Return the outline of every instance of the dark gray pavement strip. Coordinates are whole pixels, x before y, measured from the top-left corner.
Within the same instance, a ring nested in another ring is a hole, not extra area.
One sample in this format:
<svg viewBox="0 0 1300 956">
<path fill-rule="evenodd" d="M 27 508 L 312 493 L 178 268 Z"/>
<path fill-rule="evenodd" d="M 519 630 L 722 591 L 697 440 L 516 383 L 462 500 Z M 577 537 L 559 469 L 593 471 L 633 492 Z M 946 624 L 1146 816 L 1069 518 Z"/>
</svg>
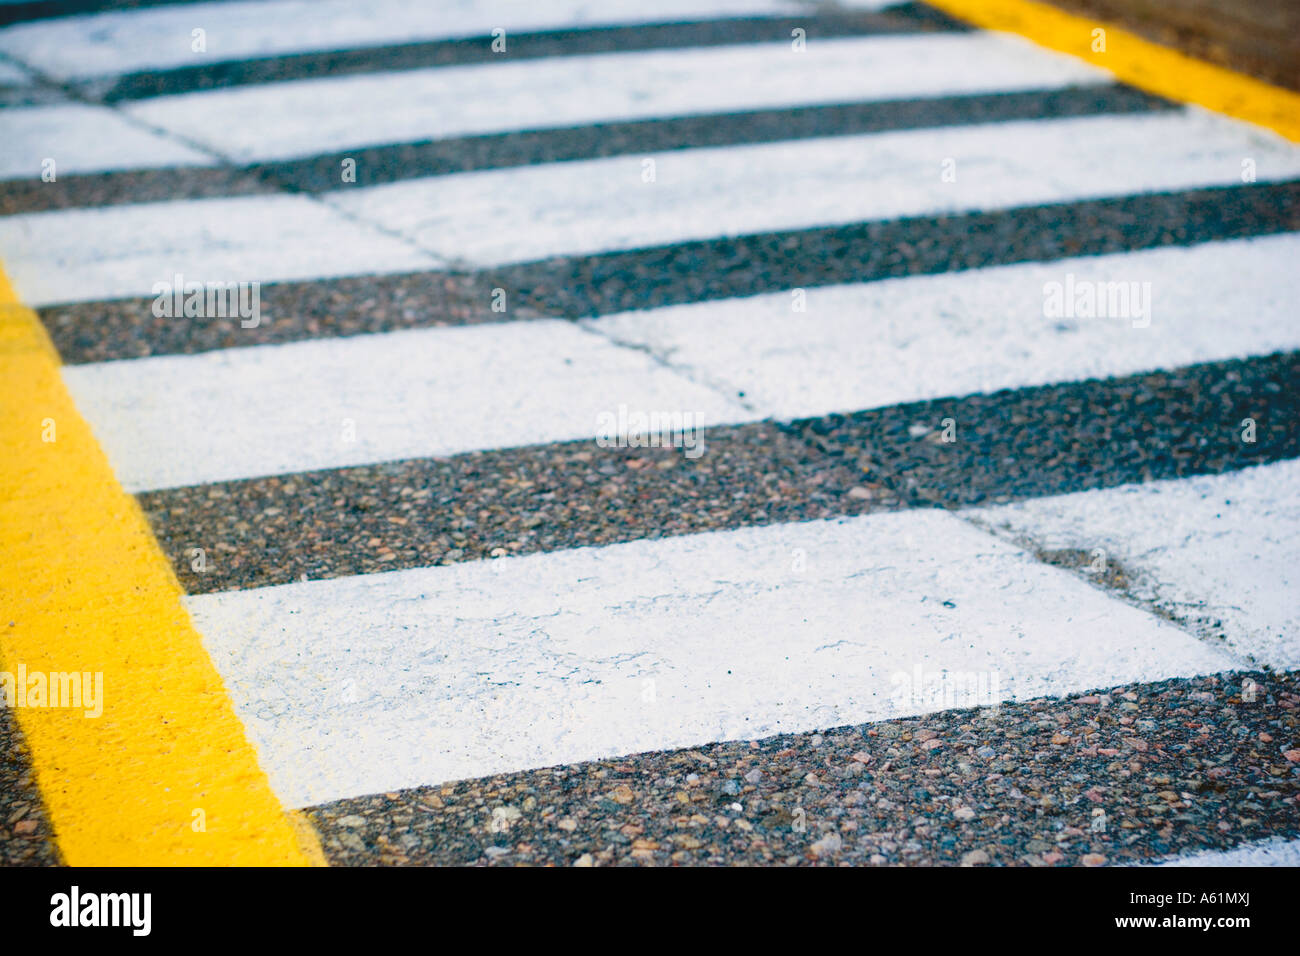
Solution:
<svg viewBox="0 0 1300 956">
<path fill-rule="evenodd" d="M 708 240 L 586 257 L 558 258 L 489 270 L 491 284 L 508 290 L 510 300 L 556 316 L 583 317 L 800 288 L 987 267 L 1029 261 L 1048 261 L 1071 256 L 1106 254 L 1300 230 L 1300 180 L 1286 182 L 1188 190 L 932 217 L 918 217 Z"/>
<path fill-rule="evenodd" d="M 0 4 L 0 27 L 27 21 L 132 9 L 145 7 L 177 4 L 196 0 L 32 0 L 25 2 Z"/>
<path fill-rule="evenodd" d="M 907 404 L 779 426 L 771 423 L 708 429 L 702 456 L 690 461 L 677 449 L 601 449 L 592 440 L 228 482 L 144 493 L 139 500 L 187 592 L 204 593 L 455 562 L 908 507 L 956 507 L 1233 470 L 1300 455 L 1300 352 L 1125 377 Z M 1256 443 L 1242 443 L 1240 423 L 1246 416 L 1256 419 Z M 206 572 L 190 568 L 194 547 L 208 555 Z M 956 442 L 942 442 L 944 418 L 956 421 Z"/>
<path fill-rule="evenodd" d="M 675 150 L 1003 121 L 1156 111 L 1174 108 L 1174 104 L 1126 86 L 1104 86 L 802 107 L 610 123 L 582 127 L 511 132 L 352 149 L 326 155 L 252 165 L 236 170 L 165 169 L 116 171 L 65 176 L 52 185 L 36 178 L 0 184 L 0 215 L 161 200 L 243 195 L 278 188 L 313 193 L 359 188 L 424 177 L 533 164 Z M 340 182 L 344 159 L 354 161 L 355 185 Z"/>
<path fill-rule="evenodd" d="M 0 702 L 0 867 L 15 866 L 50 866 L 60 863 L 51 828 L 46 816 L 30 763 L 30 755 L 17 724 L 13 710 Z"/>
<path fill-rule="evenodd" d="M 142 494 L 140 502 L 187 592 L 201 593 L 342 576 L 675 535 L 750 525 L 807 520 L 891 505 L 887 495 L 871 501 L 846 497 L 848 473 L 772 424 L 757 424 L 709 431 L 706 453 L 692 461 L 675 449 L 614 449 L 583 441 L 198 486 Z M 200 573 L 191 568 L 191 548 L 204 548 L 209 569 Z"/>
<path fill-rule="evenodd" d="M 194 354 L 218 349 L 415 328 L 461 325 L 538 317 L 536 311 L 512 306 L 507 313 L 492 312 L 492 288 L 476 275 L 433 272 L 264 284 L 259 288 L 261 321 L 256 328 L 243 329 L 238 321 L 214 320 L 189 321 L 154 317 L 151 297 L 49 307 L 38 310 L 64 362 L 71 364 L 172 354 Z"/>
<path fill-rule="evenodd" d="M 1300 834 L 1300 751 L 1300 681 L 1295 674 L 1234 674 L 1125 686 L 1091 694 L 1004 705 L 994 710 L 954 710 L 923 717 L 604 760 L 343 800 L 310 809 L 326 853 L 334 865 L 951 865 L 1078 866 L 1134 862 Z"/>
<path fill-rule="evenodd" d="M 248 330 L 231 321 L 156 319 L 150 297 L 48 306 L 38 311 L 65 363 L 73 364 L 165 354 L 189 354 L 238 345 L 257 345 L 392 329 L 522 319 L 544 315 L 572 318 L 816 286 L 1136 250 L 1300 230 L 1300 181 L 1194 190 L 944 216 L 901 219 L 718 239 L 585 257 L 557 258 L 461 275 L 433 272 L 268 284 L 262 289 L 260 326 Z M 494 288 L 506 290 L 507 312 L 492 312 Z"/>
<path fill-rule="evenodd" d="M 735 44 L 790 43 L 793 29 L 805 29 L 807 42 L 827 38 L 943 31 L 964 31 L 971 28 L 921 4 L 909 3 L 884 11 L 809 12 L 803 15 L 746 17 L 684 22 L 619 25 L 507 33 L 505 51 L 494 52 L 490 35 L 328 51 L 318 51 L 236 60 L 89 81 L 81 85 L 84 93 L 111 102 L 232 87 L 326 77 L 569 56 L 663 49 L 673 50 Z"/>
<path fill-rule="evenodd" d="M 1262 463 L 1300 457 L 1300 351 L 1204 364 L 1124 378 L 1069 383 L 909 404 L 796 422 L 792 427 L 814 446 L 845 462 L 867 482 L 881 485 L 912 506 L 935 505 L 952 508 L 1074 492 L 1123 484 L 1227 472 Z M 1256 442 L 1242 441 L 1244 419 L 1256 421 Z M 942 422 L 953 421 L 956 441 L 944 442 Z"/>
<path fill-rule="evenodd" d="M 787 141 L 911 129 L 1018 120 L 1159 111 L 1176 107 L 1173 103 L 1121 85 L 810 106 L 601 124 L 575 128 L 512 132 L 420 143 L 389 145 L 249 168 L 298 191 L 321 192 L 382 184 L 419 177 L 543 163 L 685 149 Z M 356 161 L 356 186 L 340 184 L 341 163 L 350 157 Z"/>
<path fill-rule="evenodd" d="M 225 167 L 174 167 L 164 169 L 119 171 L 88 174 L 60 174 L 55 182 L 44 182 L 37 176 L 28 179 L 0 181 L 0 216 L 146 202 L 228 197 L 280 192 L 282 188 L 253 172 Z"/>
</svg>

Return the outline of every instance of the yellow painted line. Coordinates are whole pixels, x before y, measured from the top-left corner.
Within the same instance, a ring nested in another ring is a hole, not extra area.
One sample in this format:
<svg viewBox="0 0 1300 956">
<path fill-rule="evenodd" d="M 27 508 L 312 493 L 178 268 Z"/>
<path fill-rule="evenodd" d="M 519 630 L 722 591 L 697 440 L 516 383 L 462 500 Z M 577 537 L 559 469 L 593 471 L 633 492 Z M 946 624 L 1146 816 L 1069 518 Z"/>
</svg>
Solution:
<svg viewBox="0 0 1300 956">
<path fill-rule="evenodd" d="M 36 776 L 63 860 L 70 865 L 311 865 L 325 862 L 313 830 L 279 804 L 181 598 L 182 592 L 135 499 L 121 489 L 103 453 L 62 382 L 59 359 L 36 315 L 20 303 L 0 270 L 0 670 L 9 673 L 17 720 L 29 746 Z M 51 674 L 102 674 L 102 716 L 87 716 L 87 708 L 50 707 L 67 701 L 35 696 Z M 21 669 L 27 676 L 26 701 L 12 685 Z"/>
<path fill-rule="evenodd" d="M 1141 38 L 1117 26 L 1090 18 L 1078 16 L 1034 0 L 925 0 L 930 5 L 981 28 L 1017 33 L 1044 47 L 1070 54 L 1111 72 L 1122 82 L 1176 101 L 1194 103 L 1214 111 L 1269 128 L 1294 141 L 1300 141 L 1300 94 L 1205 62 Z M 1097 48 L 1097 29 L 1104 29 L 1104 50 Z"/>
</svg>

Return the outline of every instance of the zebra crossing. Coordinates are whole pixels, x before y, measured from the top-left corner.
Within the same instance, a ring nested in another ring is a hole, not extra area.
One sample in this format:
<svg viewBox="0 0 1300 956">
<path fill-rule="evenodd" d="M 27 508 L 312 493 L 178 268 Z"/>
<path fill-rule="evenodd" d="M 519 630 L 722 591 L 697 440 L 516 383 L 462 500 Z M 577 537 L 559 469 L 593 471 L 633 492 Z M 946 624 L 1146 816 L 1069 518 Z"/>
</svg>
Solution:
<svg viewBox="0 0 1300 956">
<path fill-rule="evenodd" d="M 165 609 L 202 640 L 186 677 L 208 707 L 228 707 L 261 775 L 223 764 L 222 744 L 195 751 L 186 784 L 229 796 L 268 790 L 235 842 L 246 853 L 278 805 L 298 829 L 264 839 L 336 863 L 902 863 L 1056 865 L 1266 860 L 1294 866 L 1297 833 L 1300 459 L 1300 147 L 1272 130 L 1139 91 L 1106 69 L 911 3 L 729 0 L 375 3 L 226 0 L 91 13 L 0 27 L 0 261 L 36 332 L 11 304 L 1 332 L 52 341 L 63 364 L 56 377 L 124 493 L 112 515 L 141 515 L 159 549 Z M 163 664 L 140 674 L 130 637 L 108 629 L 80 652 L 106 664 L 104 724 L 68 730 L 15 710 L 64 861 L 133 860 L 128 832 L 86 823 L 95 773 L 61 758 L 69 736 L 130 748 L 176 689 Z M 32 512 L 13 508 L 15 558 L 0 573 L 18 632 L 31 625 L 22 572 L 45 560 Z M 700 456 L 604 424 L 630 415 L 702 425 Z M 256 288 L 256 315 L 184 305 L 191 288 Z M 91 593 L 77 609 L 130 621 L 144 614 L 127 592 Z M 114 668 L 133 671 L 129 719 L 114 716 Z M 51 413 L 11 388 L 14 422 L 43 422 Z M 189 828 L 189 804 L 177 801 L 149 826 Z M 0 666 L 40 642 L 0 636 Z M 192 859 L 189 833 L 163 841 L 171 860 Z M 15 465 L 10 490 L 33 484 Z"/>
</svg>

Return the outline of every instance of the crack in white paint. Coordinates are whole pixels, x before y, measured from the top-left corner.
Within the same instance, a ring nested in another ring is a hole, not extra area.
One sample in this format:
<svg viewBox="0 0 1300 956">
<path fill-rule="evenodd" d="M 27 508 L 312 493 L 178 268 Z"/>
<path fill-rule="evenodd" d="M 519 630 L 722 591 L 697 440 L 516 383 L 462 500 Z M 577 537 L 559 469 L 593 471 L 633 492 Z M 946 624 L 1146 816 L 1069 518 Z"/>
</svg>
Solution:
<svg viewBox="0 0 1300 956">
<path fill-rule="evenodd" d="M 1300 666 L 1300 583 L 1296 577 L 1300 562 L 1300 461 L 1288 460 L 1218 475 L 1129 485 L 961 512 L 990 532 L 1049 551 L 1070 548 L 1086 551 L 1102 548 L 1108 561 L 1117 561 L 1131 578 L 1125 596 L 1140 605 L 1162 610 L 1199 638 L 1234 655 L 1242 665 L 1290 670 Z M 1081 571 L 1079 575 L 1104 588 L 1095 576 Z"/>
<path fill-rule="evenodd" d="M 297 807 L 367 793 L 619 755 L 883 719 L 918 710 L 895 701 L 893 675 L 914 669 L 1000 673 L 1003 690 L 1021 699 L 1225 670 L 1234 662 L 1157 618 L 1119 602 L 942 512 L 925 511 L 737 530 L 200 596 L 185 599 L 281 797 Z M 360 707 L 328 689 L 350 678 L 368 701 Z M 789 555 L 795 547 L 807 551 L 806 572 L 792 572 Z M 855 573 L 890 564 L 896 569 L 854 580 Z M 502 564 L 511 586 L 494 588 Z M 671 609 L 644 600 L 668 595 Z M 292 706 L 268 709 L 267 702 L 286 698 Z M 715 587 L 720 568 L 729 584 Z"/>
</svg>

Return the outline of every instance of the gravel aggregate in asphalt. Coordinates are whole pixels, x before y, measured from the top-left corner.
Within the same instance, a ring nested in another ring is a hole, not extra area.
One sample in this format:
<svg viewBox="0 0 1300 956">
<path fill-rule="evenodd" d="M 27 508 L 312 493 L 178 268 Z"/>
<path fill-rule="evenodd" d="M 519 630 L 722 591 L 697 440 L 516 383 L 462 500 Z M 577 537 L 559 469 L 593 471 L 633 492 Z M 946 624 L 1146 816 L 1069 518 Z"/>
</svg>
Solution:
<svg viewBox="0 0 1300 956">
<path fill-rule="evenodd" d="M 536 318 L 535 310 L 513 306 L 508 313 L 492 312 L 492 287 L 478 277 L 465 274 L 426 272 L 417 274 L 351 277 L 311 282 L 266 283 L 259 287 L 260 321 L 256 327 L 244 328 L 238 320 L 184 321 L 153 316 L 153 298 L 134 298 L 42 308 L 37 310 L 66 365 L 168 354 L 191 354 L 222 349 L 396 330 Z"/>
<path fill-rule="evenodd" d="M 31 764 L 30 753 L 15 720 L 14 711 L 0 703 L 0 866 L 49 866 L 59 863 L 51 826 L 47 820 Z"/>
<path fill-rule="evenodd" d="M 1028 261 L 1049 261 L 1072 256 L 1098 255 L 1300 230 L 1300 180 L 1277 183 L 1198 189 L 930 217 L 917 217 L 680 243 L 672 246 L 584 257 L 558 258 L 488 270 L 492 284 L 507 289 L 511 299 L 555 316 L 581 317 L 816 286 L 964 270 Z"/>
<path fill-rule="evenodd" d="M 899 405 L 781 425 L 768 423 L 707 429 L 704 454 L 692 461 L 678 449 L 603 449 L 590 440 L 259 478 L 143 493 L 138 499 L 186 591 L 201 593 L 327 578 L 673 535 L 910 507 L 962 507 L 1232 470 L 1300 455 L 1300 352 L 1114 378 Z M 209 554 L 208 571 L 192 571 L 189 554 L 197 546 Z M 1240 421 L 1256 418 L 1256 443 L 1240 441 Z M 955 442 L 943 441 L 947 418 L 955 421 Z"/>
<path fill-rule="evenodd" d="M 261 323 L 247 330 L 231 319 L 200 324 L 155 318 L 150 297 L 49 306 L 37 309 L 65 363 L 75 364 L 387 330 L 546 316 L 575 318 L 793 289 L 1179 245 L 1300 230 L 1300 180 L 1240 187 L 1221 187 L 946 216 L 900 219 L 700 241 L 585 257 L 561 257 L 471 273 L 425 272 L 266 284 L 261 291 Z M 505 289 L 506 313 L 492 311 L 493 289 Z"/>
<path fill-rule="evenodd" d="M 599 865 L 653 864 L 1106 865 L 1298 835 L 1300 674 L 1253 673 L 1136 685 L 1080 696 L 634 756 L 339 801 L 310 811 L 336 864 Z M 908 507 L 956 507 L 1227 470 L 1298 455 L 1298 356 L 1293 353 L 1146 375 L 904 405 L 780 426 L 769 423 L 710 431 L 707 456 L 692 463 L 673 450 L 610 450 L 583 441 L 148 493 L 140 498 L 188 591 L 197 593 L 767 523 Z M 523 264 L 471 274 L 432 272 L 269 284 L 261 292 L 266 322 L 256 329 L 155 319 L 145 298 L 42 308 L 41 314 L 66 362 L 88 362 L 443 325 L 590 315 L 787 289 L 1300 230 L 1300 182 L 1289 181 L 773 233 Z M 1047 116 L 1168 109 L 1169 104 L 1121 86 L 615 123 L 588 129 L 516 133 L 358 150 L 358 187 L 435 174 L 648 151 Z M 127 171 L 5 183 L 0 215 L 132 202 L 334 189 L 338 155 L 255 166 Z M 810 37 L 961 28 L 918 3 L 888 11 L 514 36 L 512 58 L 741 42 L 811 24 Z M 81 95 L 121 99 L 339 73 L 484 61 L 489 55 L 478 39 L 239 61 L 85 83 Z M 58 856 L 13 712 L 0 708 L 0 865 L 56 864 Z M 65 101 L 67 92 L 41 83 L 0 89 L 0 108 Z M 183 555 L 196 542 L 212 542 L 213 572 L 196 576 Z M 58 11 L 52 3 L 0 6 L 0 21 Z M 1260 422 L 1256 445 L 1239 442 L 1237 424 L 1248 415 Z M 958 422 L 959 442 L 943 444 L 935 426 L 946 416 Z M 85 1 L 66 8 L 129 8 L 151 0 Z M 493 288 L 508 290 L 510 313 L 490 311 Z M 1081 556 L 1063 553 L 1041 557 L 1069 568 Z M 1122 567 L 1107 585 L 1124 588 Z"/>
<path fill-rule="evenodd" d="M 806 106 L 629 121 L 612 121 L 574 128 L 527 130 L 453 138 L 420 143 L 392 144 L 249 167 L 291 189 L 320 192 L 376 185 L 420 177 L 553 162 L 653 153 L 686 148 L 704 148 L 1028 119 L 1164 111 L 1176 105 L 1121 84 Z M 340 185 L 340 162 L 347 157 L 356 160 L 356 186 Z"/>
<path fill-rule="evenodd" d="M 788 41 L 794 28 L 804 29 L 809 43 L 821 38 L 900 34 L 904 33 L 969 31 L 970 27 L 920 3 L 905 3 L 884 11 L 816 11 L 794 16 L 744 17 L 677 23 L 648 23 L 539 31 L 510 31 L 505 51 L 493 51 L 491 36 L 476 36 L 343 50 L 300 53 L 223 62 L 125 75 L 108 84 L 92 81 L 82 85 L 83 92 L 110 102 L 238 86 L 367 73 L 657 49 L 683 49 L 721 45 Z"/>
<path fill-rule="evenodd" d="M 135 170 L 63 175 L 53 184 L 36 178 L 10 181 L 0 196 L 0 215 L 156 201 L 244 195 L 284 190 L 315 193 L 361 188 L 424 177 L 543 163 L 654 153 L 677 149 L 713 147 L 1004 121 L 1160 111 L 1175 108 L 1172 103 L 1125 86 L 1114 85 L 811 106 L 604 123 L 573 128 L 528 130 L 354 148 L 335 153 L 236 167 Z M 355 183 L 341 182 L 342 161 L 352 160 Z"/>
<path fill-rule="evenodd" d="M 328 856 L 335 865 L 937 865 L 1084 866 L 1127 863 L 1299 834 L 1300 750 L 1300 674 L 1238 673 L 1114 688 L 1060 700 L 1046 699 L 808 733 L 618 758 L 338 801 L 309 810 Z"/>
<path fill-rule="evenodd" d="M 79 174 L 60 173 L 54 182 L 45 182 L 38 177 L 6 181 L 0 191 L 0 215 L 12 215 L 123 204 L 240 196 L 278 192 L 279 187 L 253 172 L 220 166 L 216 167 L 180 167 Z"/>
<path fill-rule="evenodd" d="M 150 492 L 139 499 L 187 592 L 199 593 L 376 572 L 769 523 L 812 519 L 891 506 L 888 495 L 869 501 L 847 496 L 852 476 L 775 425 L 759 424 L 707 431 L 705 455 L 690 461 L 679 448 L 602 448 L 589 440 Z M 204 547 L 211 558 L 207 572 L 193 572 L 187 555 L 193 547 Z"/>
<path fill-rule="evenodd" d="M 125 10 L 187 2 L 189 0 L 18 0 L 11 3 L 0 4 L 0 26 L 35 20 Z"/>
<path fill-rule="evenodd" d="M 866 480 L 880 484 L 909 504 L 960 507 L 1223 471 L 1300 456 L 1300 353 L 1291 352 L 1256 358 L 1227 360 L 1127 377 L 1060 384 L 906 404 L 798 422 L 794 426 L 814 446 L 851 461 Z M 1242 441 L 1242 422 L 1249 417 L 1257 422 L 1256 442 Z M 947 420 L 952 420 L 953 442 L 944 441 Z"/>
</svg>

